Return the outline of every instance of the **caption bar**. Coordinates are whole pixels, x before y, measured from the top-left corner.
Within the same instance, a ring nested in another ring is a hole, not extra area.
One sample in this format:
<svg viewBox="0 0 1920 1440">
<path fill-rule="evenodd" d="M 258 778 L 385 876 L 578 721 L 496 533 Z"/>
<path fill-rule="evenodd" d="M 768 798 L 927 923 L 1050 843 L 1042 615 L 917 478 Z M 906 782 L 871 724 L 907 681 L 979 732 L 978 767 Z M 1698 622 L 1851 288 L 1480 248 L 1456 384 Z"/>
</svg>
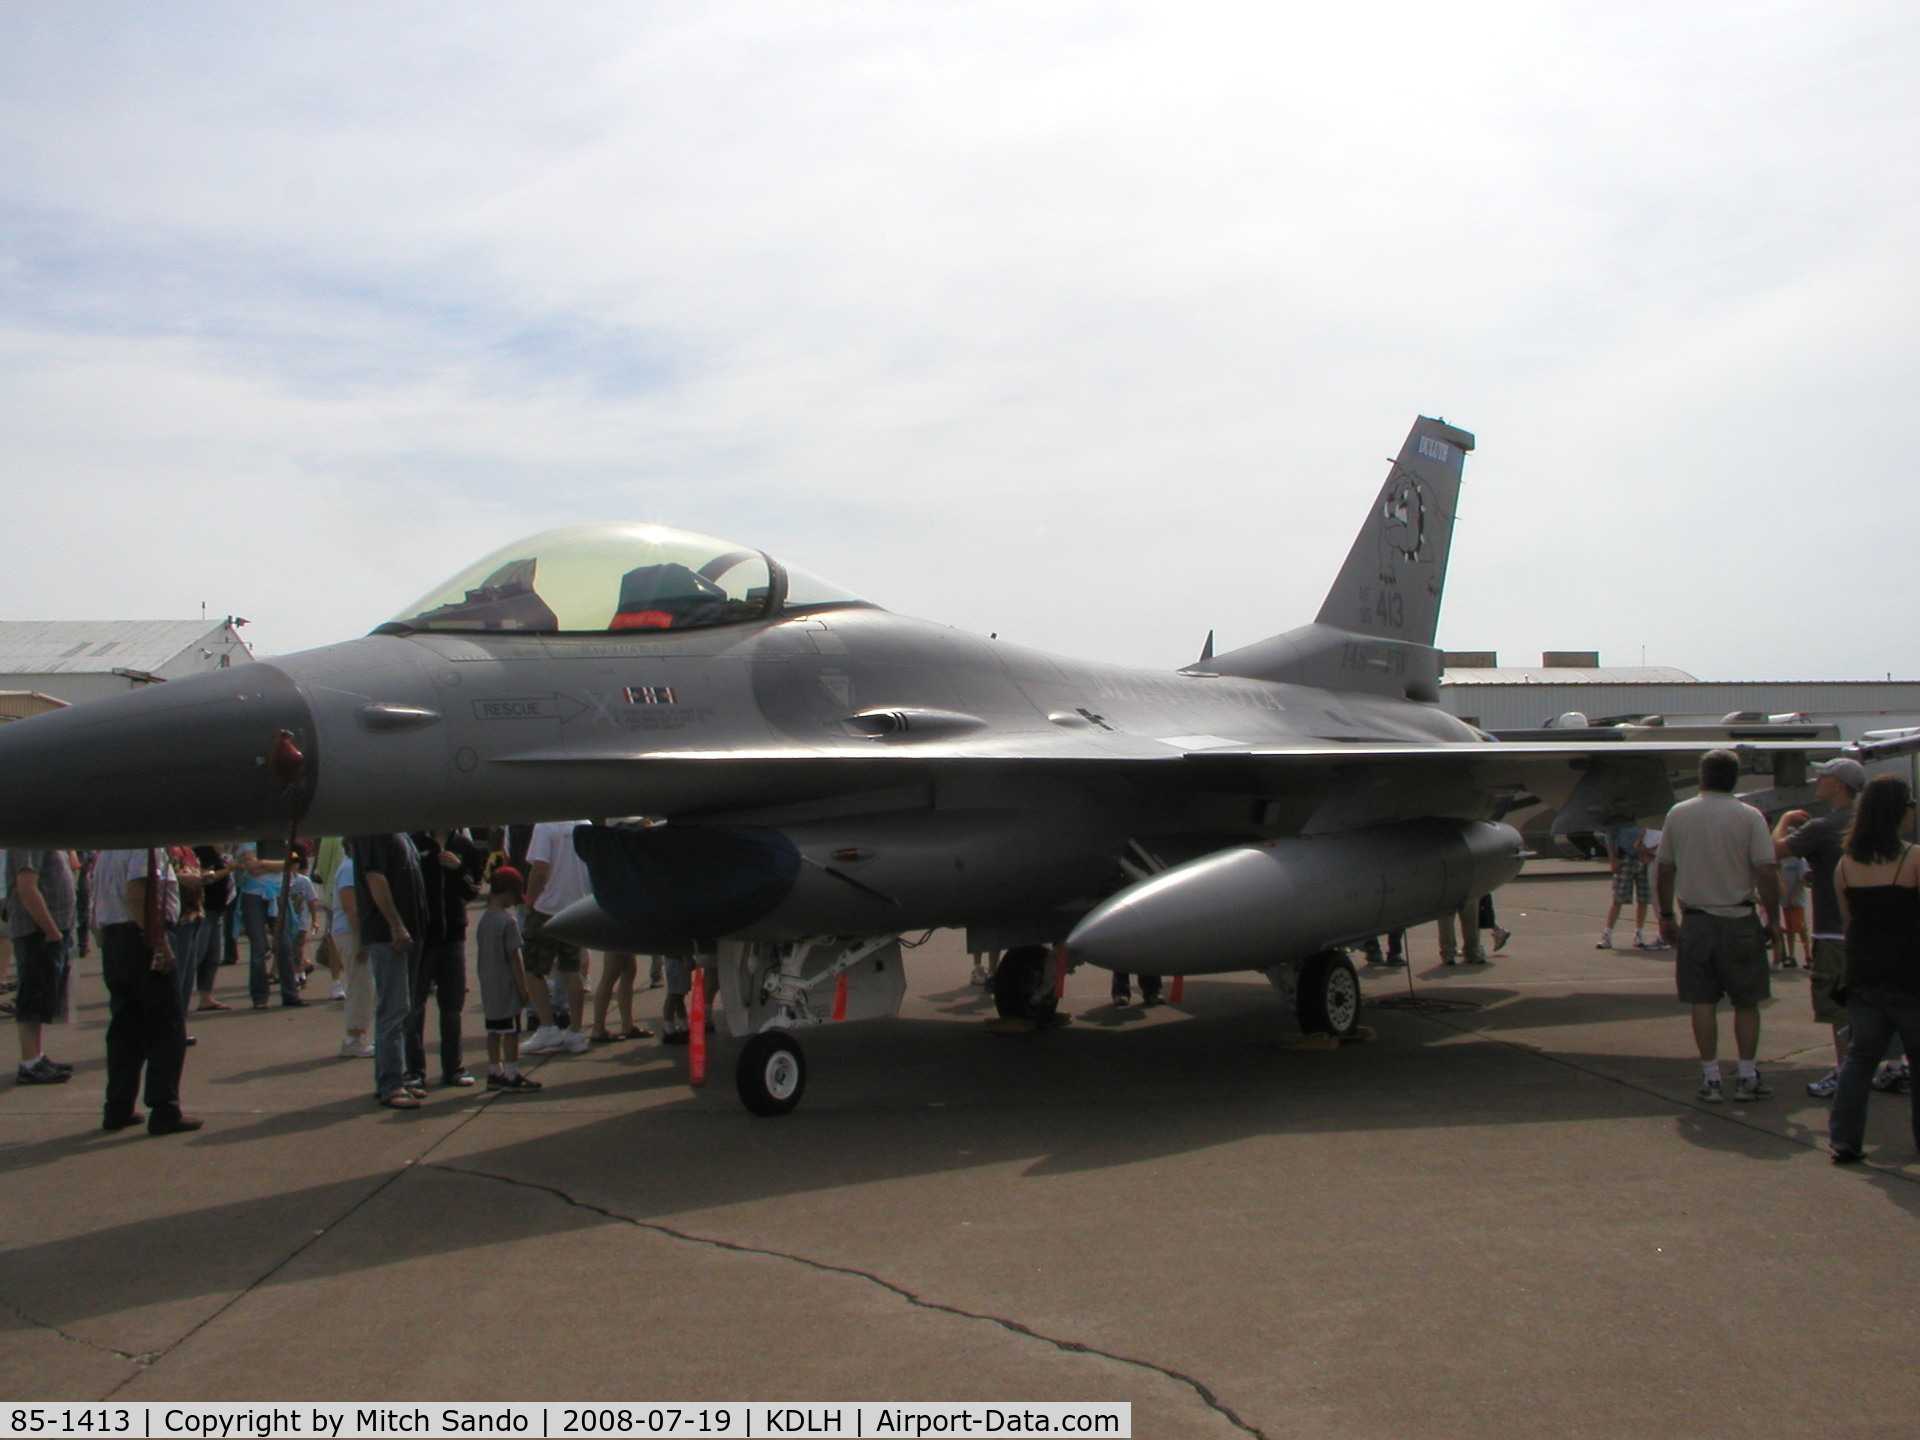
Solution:
<svg viewBox="0 0 1920 1440">
<path fill-rule="evenodd" d="M 564 1440 L 568 1437 L 672 1437 L 676 1440 L 772 1440 L 776 1437 L 801 1437 L 805 1440 L 931 1440 L 935 1437 L 1058 1436 L 1131 1440 L 1132 1403 L 1029 1402 L 849 1403 L 708 1402 L 347 1404 L 310 1402 L 199 1403 L 171 1402 L 85 1406 L 57 1403 L 9 1405 L 0 1410 L 0 1436 L 60 1437 L 207 1440 L 387 1440 L 391 1437 L 525 1437 L 529 1440 Z"/>
</svg>

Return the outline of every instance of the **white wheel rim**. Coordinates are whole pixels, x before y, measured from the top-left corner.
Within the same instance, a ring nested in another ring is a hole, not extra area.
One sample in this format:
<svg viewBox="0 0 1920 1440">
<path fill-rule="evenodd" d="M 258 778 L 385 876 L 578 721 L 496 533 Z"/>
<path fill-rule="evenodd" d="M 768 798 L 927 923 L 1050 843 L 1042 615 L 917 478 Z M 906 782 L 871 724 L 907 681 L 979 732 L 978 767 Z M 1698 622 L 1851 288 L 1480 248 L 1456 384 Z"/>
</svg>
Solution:
<svg viewBox="0 0 1920 1440">
<path fill-rule="evenodd" d="M 1359 1005 L 1357 984 L 1352 974 L 1343 967 L 1334 968 L 1328 979 L 1326 995 L 1326 1008 L 1329 1020 L 1337 1032 L 1343 1032 L 1351 1028 L 1357 1020 Z"/>
<path fill-rule="evenodd" d="M 769 1057 L 764 1070 L 765 1087 L 772 1098 L 779 1100 L 791 1098 L 799 1089 L 801 1070 L 798 1058 L 791 1051 L 779 1050 Z"/>
</svg>

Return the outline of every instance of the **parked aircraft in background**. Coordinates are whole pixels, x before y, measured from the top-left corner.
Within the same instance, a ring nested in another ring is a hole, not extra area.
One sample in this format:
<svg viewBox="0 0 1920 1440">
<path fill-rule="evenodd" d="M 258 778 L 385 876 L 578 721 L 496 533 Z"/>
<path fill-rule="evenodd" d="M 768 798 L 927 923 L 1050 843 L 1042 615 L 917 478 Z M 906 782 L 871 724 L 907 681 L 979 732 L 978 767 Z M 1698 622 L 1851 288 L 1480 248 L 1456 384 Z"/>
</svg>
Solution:
<svg viewBox="0 0 1920 1440">
<path fill-rule="evenodd" d="M 556 932 L 598 947 L 651 953 L 719 946 L 742 1099 L 760 1114 L 792 1109 L 805 1087 L 805 1061 L 791 1032 L 824 1020 L 893 1015 L 904 992 L 900 935 L 960 926 L 971 950 L 1006 950 L 994 987 L 1002 1014 L 1049 1021 L 1057 957 L 1166 976 L 1256 969 L 1284 992 L 1305 1031 L 1351 1032 L 1359 1018 L 1359 980 L 1340 946 L 1447 913 L 1518 872 L 1521 836 L 1494 817 L 1523 796 L 1573 814 L 1659 815 L 1709 740 L 1578 734 L 1500 743 L 1439 709 L 1435 632 L 1464 459 L 1473 436 L 1425 417 L 1408 434 L 1314 623 L 1169 673 L 1059 658 L 892 613 L 748 546 L 654 526 L 611 524 L 553 530 L 496 551 L 366 637 L 38 716 L 0 729 L 0 844 L 112 846 L 282 834 L 344 834 L 601 816 L 664 817 L 664 826 L 594 825 L 575 833 L 594 895 L 555 919 Z M 1799 738 L 1740 741 L 1754 766 L 1789 784 L 1838 743 Z M 1205 576 L 1134 576 L 1118 606 L 1179 604 L 1204 592 Z"/>
</svg>

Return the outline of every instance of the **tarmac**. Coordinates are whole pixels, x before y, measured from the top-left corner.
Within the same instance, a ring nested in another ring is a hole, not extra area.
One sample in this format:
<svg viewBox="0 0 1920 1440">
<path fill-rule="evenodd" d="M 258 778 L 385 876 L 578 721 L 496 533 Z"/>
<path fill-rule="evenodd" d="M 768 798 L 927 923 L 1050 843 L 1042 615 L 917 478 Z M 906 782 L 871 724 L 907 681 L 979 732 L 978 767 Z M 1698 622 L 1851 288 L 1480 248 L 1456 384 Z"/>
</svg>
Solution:
<svg viewBox="0 0 1920 1440">
<path fill-rule="evenodd" d="M 689 1087 L 686 1052 L 639 1040 L 531 1063 L 546 1090 L 531 1097 L 436 1089 L 419 1113 L 375 1108 L 368 1062 L 337 1059 L 339 1005 L 246 1010 L 243 968 L 222 970 L 221 996 L 243 1009 L 194 1016 L 184 1098 L 206 1129 L 166 1139 L 98 1131 L 105 1010 L 96 959 L 84 963 L 73 1027 L 50 1030 L 50 1053 L 79 1065 L 70 1085 L 0 1091 L 0 1396 L 36 1400 L 1128 1400 L 1137 1437 L 1856 1437 L 1905 1435 L 1920 1396 L 1906 1303 L 1920 1288 L 1920 1178 L 1902 1097 L 1875 1097 L 1866 1166 L 1836 1170 L 1824 1154 L 1825 1106 L 1803 1090 L 1831 1061 L 1796 970 L 1777 975 L 1761 1055 L 1777 1096 L 1748 1106 L 1695 1101 L 1699 1073 L 1666 955 L 1593 949 L 1608 893 L 1601 868 L 1547 861 L 1497 896 L 1513 940 L 1489 967 L 1440 968 L 1432 926 L 1415 931 L 1411 970 L 1363 969 L 1375 1039 L 1330 1050 L 1291 1048 L 1279 997 L 1257 976 L 1193 979 L 1180 1006 L 1114 1011 L 1103 971 L 1070 977 L 1070 1026 L 1031 1036 L 991 1034 L 957 934 L 939 932 L 912 954 L 902 1018 L 808 1032 L 809 1093 L 791 1117 L 751 1118 L 733 1094 L 731 1039 L 716 1037 L 708 1086 Z M 1374 1004 L 1411 993 L 1463 1006 L 1429 1012 Z M 477 1014 L 468 1009 L 469 1063 L 484 1068 Z"/>
</svg>

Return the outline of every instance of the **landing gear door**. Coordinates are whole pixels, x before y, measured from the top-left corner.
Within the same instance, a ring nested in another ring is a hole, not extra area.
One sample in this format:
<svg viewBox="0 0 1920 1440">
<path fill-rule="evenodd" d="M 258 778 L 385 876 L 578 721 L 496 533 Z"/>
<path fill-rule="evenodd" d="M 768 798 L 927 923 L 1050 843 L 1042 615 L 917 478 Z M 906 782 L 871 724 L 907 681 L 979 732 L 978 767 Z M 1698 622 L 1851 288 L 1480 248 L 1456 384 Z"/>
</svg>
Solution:
<svg viewBox="0 0 1920 1440">
<path fill-rule="evenodd" d="M 769 1029 L 795 1029 L 831 1023 L 896 1016 L 905 995 L 904 967 L 897 936 L 850 938 L 839 937 L 778 943 L 722 941 L 718 951 L 729 1031 L 738 1038 Z"/>
</svg>

